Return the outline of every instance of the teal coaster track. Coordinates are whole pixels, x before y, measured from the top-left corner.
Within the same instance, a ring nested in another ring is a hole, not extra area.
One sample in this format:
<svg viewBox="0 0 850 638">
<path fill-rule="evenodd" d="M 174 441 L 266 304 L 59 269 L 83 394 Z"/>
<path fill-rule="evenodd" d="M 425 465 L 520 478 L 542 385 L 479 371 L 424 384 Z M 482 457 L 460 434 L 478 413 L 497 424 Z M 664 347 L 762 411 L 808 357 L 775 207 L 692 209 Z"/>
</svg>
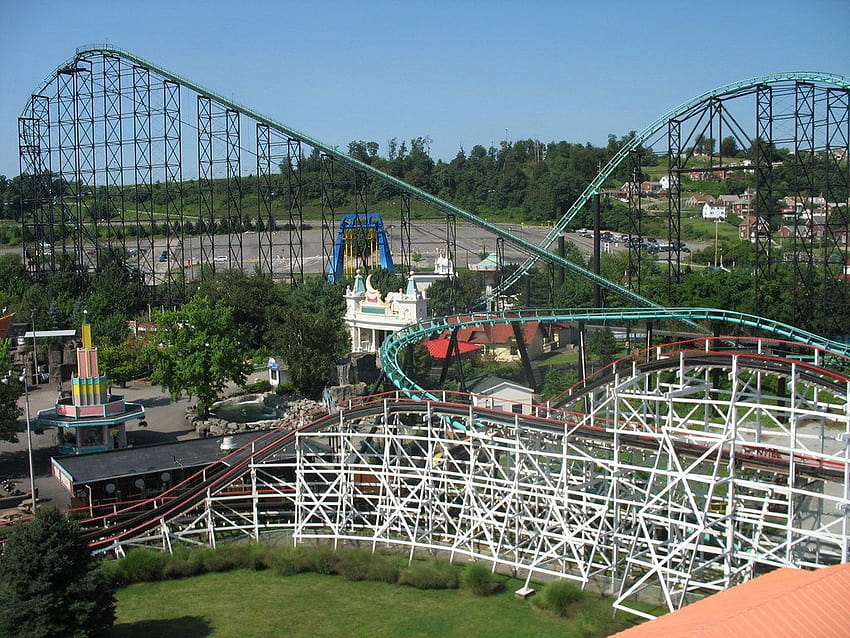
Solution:
<svg viewBox="0 0 850 638">
<path fill-rule="evenodd" d="M 449 330 L 474 326 L 523 323 L 529 321 L 547 322 L 618 321 L 624 322 L 641 320 L 664 321 L 676 321 L 692 325 L 696 322 L 705 321 L 734 326 L 746 327 L 772 336 L 819 348 L 827 353 L 845 357 L 850 355 L 850 344 L 831 340 L 784 323 L 744 313 L 708 308 L 622 308 L 609 310 L 601 309 L 542 309 L 515 311 L 499 313 L 474 313 L 434 318 L 408 327 L 388 337 L 381 348 L 381 362 L 385 374 L 392 384 L 406 392 L 409 396 L 436 401 L 437 395 L 417 385 L 405 372 L 400 363 L 407 348 L 428 339 L 434 338 Z"/>
</svg>

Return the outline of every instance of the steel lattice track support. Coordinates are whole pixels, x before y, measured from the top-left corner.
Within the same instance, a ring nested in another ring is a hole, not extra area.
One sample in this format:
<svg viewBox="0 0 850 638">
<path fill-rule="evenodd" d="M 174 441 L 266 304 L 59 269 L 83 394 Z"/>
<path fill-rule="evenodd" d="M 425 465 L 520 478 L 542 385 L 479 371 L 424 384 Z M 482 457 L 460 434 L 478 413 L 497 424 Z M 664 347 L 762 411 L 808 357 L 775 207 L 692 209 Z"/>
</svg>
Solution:
<svg viewBox="0 0 850 638">
<path fill-rule="evenodd" d="M 192 256 L 185 253 L 186 239 L 185 226 L 182 222 L 183 212 L 182 162 L 180 85 L 167 79 L 163 84 L 163 125 L 164 169 L 162 186 L 164 191 L 165 207 L 165 249 L 169 256 L 179 256 L 179 262 L 173 261 L 178 266 L 176 272 L 169 271 L 168 284 L 166 288 L 165 299 L 170 305 L 186 298 L 185 288 L 187 271 L 191 274 L 193 267 Z"/>
<path fill-rule="evenodd" d="M 276 223 L 273 211 L 273 201 L 281 195 L 281 185 L 273 171 L 284 164 L 283 143 L 272 129 L 267 124 L 259 123 L 255 126 L 257 130 L 257 151 L 258 201 L 257 232 L 259 253 L 259 267 L 262 272 L 267 273 L 271 276 L 275 276 L 275 267 L 274 240 L 276 227 Z"/>
<path fill-rule="evenodd" d="M 413 267 L 412 255 L 411 232 L 410 195 L 406 193 L 400 193 L 400 233 L 399 246 L 400 260 L 396 267 L 402 269 L 401 274 L 406 281 Z"/>
<path fill-rule="evenodd" d="M 755 247 L 754 264 L 754 286 L 755 290 L 754 309 L 755 314 L 768 312 L 765 288 L 771 280 L 775 270 L 772 260 L 773 255 L 772 244 L 774 229 L 777 215 L 772 186 L 772 158 L 770 154 L 773 138 L 773 92 L 770 86 L 759 86 L 756 90 L 756 119 L 755 158 L 756 190 L 753 211 L 755 223 L 751 231 L 751 240 Z"/>
<path fill-rule="evenodd" d="M 681 280 L 681 177 L 685 159 L 684 155 L 685 151 L 681 143 L 681 124 L 679 120 L 671 119 L 668 125 L 668 186 L 667 190 L 668 226 L 668 245 L 670 249 L 667 253 L 667 302 L 672 305 L 677 305 L 677 297 L 678 285 Z"/>
<path fill-rule="evenodd" d="M 23 117 L 18 119 L 19 141 L 19 167 L 23 182 L 20 213 L 22 227 L 23 249 L 25 257 L 24 266 L 33 277 L 41 277 L 55 262 L 56 256 L 53 250 L 47 253 L 45 246 L 52 246 L 55 240 L 55 227 L 53 223 L 53 187 L 51 170 L 50 141 L 50 119 L 49 100 L 48 96 L 32 95 L 29 104 L 29 117 Z"/>
<path fill-rule="evenodd" d="M 78 131 L 76 122 L 77 106 L 77 94 L 76 79 L 78 67 L 69 67 L 60 73 L 57 84 L 58 130 L 58 163 L 59 185 L 58 199 L 55 206 L 55 223 L 59 229 L 59 241 L 53 248 L 54 253 L 61 247 L 60 253 L 63 258 L 70 253 L 72 263 L 82 268 L 80 257 L 82 253 L 81 241 L 79 237 L 81 198 L 80 190 L 82 186 L 79 177 Z"/>
<path fill-rule="evenodd" d="M 125 211 L 123 158 L 121 62 L 120 57 L 104 55 L 102 59 L 103 141 L 103 188 L 98 190 L 98 200 L 101 204 L 97 216 L 99 225 L 104 216 L 103 233 L 112 260 L 120 250 L 120 255 L 135 273 L 140 273 L 142 268 L 141 256 L 138 251 L 131 253 L 125 250 L 126 229 L 123 212 Z M 113 215 L 122 212 L 119 223 L 113 223 Z M 97 254 L 99 266 L 102 253 L 99 245 Z"/>
<path fill-rule="evenodd" d="M 303 191 L 301 181 L 301 169 L 303 162 L 303 156 L 301 142 L 290 138 L 287 142 L 288 223 L 289 251 L 289 275 L 290 281 L 294 286 L 304 282 L 303 245 Z"/>
<path fill-rule="evenodd" d="M 826 317 L 846 317 L 850 311 L 850 288 L 846 285 L 837 287 L 834 283 L 845 279 L 846 265 L 850 259 L 850 195 L 850 90 L 826 89 L 825 157 L 826 173 L 825 191 L 827 220 L 825 225 L 828 241 L 824 241 L 823 256 L 822 305 Z M 844 206 L 839 202 L 847 202 Z"/>
<path fill-rule="evenodd" d="M 370 244 L 366 228 L 368 215 L 368 201 L 369 189 L 371 182 L 370 175 L 360 170 L 354 170 L 354 213 L 356 216 L 355 244 L 360 267 L 364 273 L 369 273 L 369 259 L 367 251 Z"/>
<path fill-rule="evenodd" d="M 320 156 L 321 166 L 321 209 L 323 264 L 325 276 L 333 271 L 333 254 L 336 237 L 336 211 L 338 195 L 338 187 L 335 177 L 335 158 L 323 152 Z"/>
<path fill-rule="evenodd" d="M 818 224 L 814 209 L 814 200 L 816 187 L 813 180 L 815 144 L 815 86 L 810 83 L 797 82 L 795 86 L 794 133 L 794 160 L 796 168 L 793 189 L 793 195 L 795 206 L 803 217 L 798 217 L 793 226 L 792 239 L 792 262 L 795 275 L 796 290 L 792 297 L 792 315 L 796 324 L 801 325 L 817 306 L 816 291 L 818 283 L 815 267 L 815 236 L 825 224 Z M 827 317 L 822 314 L 822 320 L 812 328 L 825 334 L 831 334 L 826 325 Z"/>
<path fill-rule="evenodd" d="M 160 282 L 160 276 L 156 271 L 157 257 L 154 253 L 155 248 L 154 243 L 153 226 L 155 222 L 152 209 L 153 163 L 153 143 L 150 70 L 135 64 L 132 69 L 133 138 L 132 142 L 133 154 L 133 204 L 135 211 L 135 229 L 137 250 L 149 256 L 154 265 L 146 284 L 155 288 Z"/>
<path fill-rule="evenodd" d="M 643 241 L 642 230 L 642 184 L 643 180 L 642 163 L 642 153 L 634 152 L 628 155 L 629 168 L 628 195 L 628 218 L 629 234 L 628 257 L 627 287 L 632 291 L 640 295 L 641 285 L 642 246 Z"/>
<path fill-rule="evenodd" d="M 457 219 L 455 215 L 449 214 L 446 217 L 446 255 L 453 268 L 456 268 L 457 238 Z M 456 288 L 458 284 L 457 277 L 453 277 L 450 292 L 450 302 L 454 312 L 462 310 L 456 307 Z"/>
<path fill-rule="evenodd" d="M 97 257 L 99 249 L 95 211 L 96 201 L 95 137 L 93 69 L 91 61 L 81 62 L 74 73 L 74 81 L 76 110 L 75 119 L 77 156 L 76 167 L 77 188 L 75 190 L 74 216 L 75 220 L 74 246 L 77 264 L 82 268 L 89 270 L 97 268 Z M 88 251 L 85 244 L 92 246 Z M 89 229 L 94 226 L 94 233 Z"/>
<path fill-rule="evenodd" d="M 226 176 L 226 220 L 228 249 L 227 260 L 229 268 L 242 268 L 243 260 L 243 250 L 242 233 L 243 229 L 242 204 L 240 123 L 240 112 L 228 108 L 225 112 L 225 133 L 226 145 L 225 150 L 226 158 L 225 162 Z"/>
<path fill-rule="evenodd" d="M 210 98 L 203 96 L 197 96 L 199 182 L 199 215 L 198 224 L 199 252 L 202 277 L 207 264 L 214 264 L 215 250 L 215 237 L 216 221 L 214 213 L 214 185 L 213 181 L 214 171 L 214 123 L 213 102 Z"/>
</svg>

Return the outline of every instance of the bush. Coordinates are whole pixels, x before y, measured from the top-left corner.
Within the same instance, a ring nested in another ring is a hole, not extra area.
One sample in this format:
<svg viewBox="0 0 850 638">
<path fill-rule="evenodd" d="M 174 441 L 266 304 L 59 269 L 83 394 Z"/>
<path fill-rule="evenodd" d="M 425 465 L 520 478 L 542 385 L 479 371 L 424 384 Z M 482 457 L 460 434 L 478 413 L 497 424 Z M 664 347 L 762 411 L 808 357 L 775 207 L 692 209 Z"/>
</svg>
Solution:
<svg viewBox="0 0 850 638">
<path fill-rule="evenodd" d="M 245 386 L 246 393 L 256 394 L 270 392 L 272 388 L 270 382 L 266 379 L 260 379 Z"/>
<path fill-rule="evenodd" d="M 280 576 L 289 576 L 299 573 L 299 562 L 300 553 L 298 549 L 293 547 L 286 547 L 284 548 L 277 548 L 270 554 L 270 565 Z"/>
<path fill-rule="evenodd" d="M 445 560 L 440 559 L 431 561 L 421 561 L 415 562 L 400 572 L 398 581 L 400 585 L 406 585 L 422 589 L 456 589 L 458 585 L 458 568 Z"/>
<path fill-rule="evenodd" d="M 338 559 L 336 551 L 331 546 L 302 546 L 296 560 L 296 566 L 299 573 L 308 572 L 313 572 L 319 574 L 329 575 L 336 574 Z"/>
<path fill-rule="evenodd" d="M 491 570 L 485 563 L 474 562 L 467 565 L 460 574 L 460 581 L 463 588 L 470 590 L 475 596 L 486 596 L 493 592 L 497 583 L 494 580 Z"/>
<path fill-rule="evenodd" d="M 124 558 L 120 559 L 119 564 L 122 577 L 125 584 L 157 581 L 163 579 L 165 566 L 169 559 L 168 555 L 160 551 L 143 548 L 137 548 L 128 552 Z"/>
<path fill-rule="evenodd" d="M 395 564 L 397 558 L 383 554 L 378 554 L 362 550 L 349 550 L 341 552 L 337 555 L 336 572 L 347 580 L 383 582 L 393 584 L 397 582 L 399 571 Z"/>
<path fill-rule="evenodd" d="M 533 599 L 537 605 L 562 617 L 567 615 L 569 606 L 582 598 L 584 594 L 578 585 L 571 581 L 563 580 L 548 583 L 543 589 L 540 596 Z"/>
</svg>

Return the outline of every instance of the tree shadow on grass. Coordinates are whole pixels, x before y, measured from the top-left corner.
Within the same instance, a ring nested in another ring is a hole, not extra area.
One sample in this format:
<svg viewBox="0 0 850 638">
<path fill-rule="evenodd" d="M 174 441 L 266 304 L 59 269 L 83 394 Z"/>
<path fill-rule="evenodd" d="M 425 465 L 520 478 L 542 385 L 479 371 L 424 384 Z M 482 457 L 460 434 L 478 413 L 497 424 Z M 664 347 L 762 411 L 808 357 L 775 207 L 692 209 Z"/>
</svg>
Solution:
<svg viewBox="0 0 850 638">
<path fill-rule="evenodd" d="M 127 638 L 148 638 L 152 636 L 159 638 L 181 638 L 210 636 L 213 630 L 212 626 L 207 619 L 197 616 L 186 616 L 177 618 L 156 620 L 149 620 L 127 623 L 120 623 L 113 626 L 112 635 L 116 637 Z"/>
</svg>

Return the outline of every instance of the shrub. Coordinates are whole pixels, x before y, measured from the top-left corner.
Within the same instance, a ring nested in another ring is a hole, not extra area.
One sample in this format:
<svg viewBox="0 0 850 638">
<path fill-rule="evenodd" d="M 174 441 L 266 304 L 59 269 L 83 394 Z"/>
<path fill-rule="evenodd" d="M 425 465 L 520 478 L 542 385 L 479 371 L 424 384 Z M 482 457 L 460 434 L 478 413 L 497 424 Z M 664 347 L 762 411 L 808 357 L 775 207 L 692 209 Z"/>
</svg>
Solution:
<svg viewBox="0 0 850 638">
<path fill-rule="evenodd" d="M 137 548 L 128 552 L 119 562 L 121 573 L 125 584 L 156 581 L 161 580 L 164 576 L 164 569 L 169 557 L 164 553 L 156 550 L 144 548 Z"/>
<path fill-rule="evenodd" d="M 280 576 L 287 576 L 299 573 L 299 559 L 300 553 L 297 548 L 291 547 L 277 548 L 270 554 L 270 565 Z"/>
<path fill-rule="evenodd" d="M 431 561 L 416 561 L 399 573 L 399 584 L 406 585 L 422 589 L 454 589 L 458 587 L 458 568 L 445 560 L 440 559 Z"/>
<path fill-rule="evenodd" d="M 367 581 L 384 582 L 392 584 L 397 583 L 399 570 L 396 564 L 398 557 L 389 555 L 376 553 L 366 550 L 348 550 L 337 553 L 336 573 L 349 580 L 356 581 Z"/>
<path fill-rule="evenodd" d="M 337 560 L 337 555 L 334 549 L 328 546 L 301 546 L 296 563 L 296 568 L 299 573 L 308 572 L 314 572 L 320 574 L 330 575 L 336 573 Z"/>
<path fill-rule="evenodd" d="M 606 603 L 602 602 L 602 604 L 595 604 L 582 608 L 576 615 L 576 621 L 584 636 L 589 638 L 607 636 L 626 628 L 626 624 L 624 620 L 613 616 L 613 609 Z"/>
<path fill-rule="evenodd" d="M 542 591 L 540 596 L 533 599 L 537 605 L 562 617 L 567 615 L 569 606 L 582 598 L 583 593 L 579 586 L 570 581 L 564 580 L 560 580 L 546 584 Z"/>
<path fill-rule="evenodd" d="M 460 574 L 460 581 L 463 588 L 470 590 L 475 596 L 484 596 L 488 595 L 494 591 L 495 582 L 491 570 L 486 564 L 478 562 L 474 562 L 467 565 Z"/>
<path fill-rule="evenodd" d="M 272 388 L 270 382 L 266 379 L 261 379 L 254 382 L 250 383 L 245 386 L 246 393 L 256 394 L 270 392 Z"/>
<path fill-rule="evenodd" d="M 336 568 L 336 573 L 348 580 L 357 581 L 368 580 L 369 569 L 372 562 L 372 556 L 367 552 L 357 550 L 353 551 L 349 551 L 340 552 L 337 557 Z"/>
</svg>

